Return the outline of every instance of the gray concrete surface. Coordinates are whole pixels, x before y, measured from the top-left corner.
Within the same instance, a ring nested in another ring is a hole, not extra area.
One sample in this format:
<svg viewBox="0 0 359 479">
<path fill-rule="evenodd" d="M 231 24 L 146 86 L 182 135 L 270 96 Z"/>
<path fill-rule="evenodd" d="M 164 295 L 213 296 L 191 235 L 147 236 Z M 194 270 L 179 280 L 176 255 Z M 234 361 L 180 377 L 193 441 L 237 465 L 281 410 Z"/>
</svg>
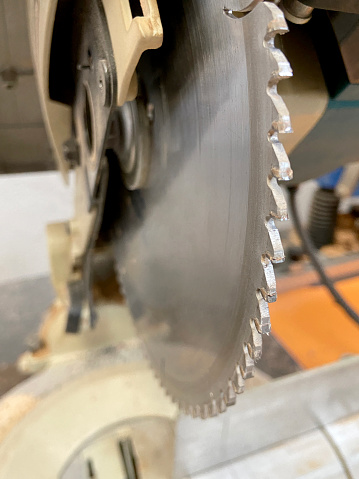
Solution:
<svg viewBox="0 0 359 479">
<path fill-rule="evenodd" d="M 53 288 L 48 277 L 38 277 L 11 283 L 0 285 L 0 316 L 1 320 L 0 349 L 0 363 L 11 363 L 15 361 L 21 353 L 28 349 L 28 345 L 34 342 L 39 325 L 45 311 L 52 303 L 54 296 Z"/>
<path fill-rule="evenodd" d="M 50 305 L 54 297 L 54 293 L 49 277 L 49 266 L 46 239 L 46 224 L 67 219 L 72 216 L 73 181 L 71 176 L 70 186 L 67 188 L 58 172 L 0 175 L 0 222 L 1 226 L 0 241 L 0 395 L 23 378 L 17 373 L 13 364 L 21 353 L 28 349 L 28 344 L 33 343 L 44 312 Z"/>
</svg>

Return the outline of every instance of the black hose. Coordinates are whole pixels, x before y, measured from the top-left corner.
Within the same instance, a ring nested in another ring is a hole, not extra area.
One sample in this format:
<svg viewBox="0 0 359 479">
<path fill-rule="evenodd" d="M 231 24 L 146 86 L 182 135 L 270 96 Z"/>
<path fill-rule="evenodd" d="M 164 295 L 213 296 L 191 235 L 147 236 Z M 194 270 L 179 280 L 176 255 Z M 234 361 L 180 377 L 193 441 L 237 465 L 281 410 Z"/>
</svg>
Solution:
<svg viewBox="0 0 359 479">
<path fill-rule="evenodd" d="M 297 187 L 289 187 L 288 189 L 293 220 L 296 231 L 302 243 L 303 250 L 309 257 L 324 286 L 328 289 L 337 304 L 341 306 L 348 315 L 359 325 L 359 317 L 355 311 L 348 304 L 335 287 L 333 282 L 326 273 L 318 257 L 317 253 L 307 232 L 303 227 L 300 222 L 295 198 L 296 196 Z"/>
<path fill-rule="evenodd" d="M 307 230 L 309 236 L 315 248 L 319 249 L 323 246 L 333 243 L 335 229 L 339 204 L 339 199 L 336 195 L 334 190 L 332 189 L 319 188 L 315 193 L 313 197 Z"/>
</svg>

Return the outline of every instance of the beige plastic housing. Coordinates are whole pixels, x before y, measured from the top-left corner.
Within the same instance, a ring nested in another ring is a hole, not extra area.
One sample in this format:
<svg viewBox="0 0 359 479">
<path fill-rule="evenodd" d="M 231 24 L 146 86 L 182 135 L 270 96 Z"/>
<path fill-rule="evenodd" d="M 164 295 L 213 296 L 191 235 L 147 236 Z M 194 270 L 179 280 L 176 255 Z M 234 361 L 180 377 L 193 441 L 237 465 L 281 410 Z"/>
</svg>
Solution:
<svg viewBox="0 0 359 479">
<path fill-rule="evenodd" d="M 128 0 L 103 0 L 103 6 L 105 11 L 113 49 L 116 67 L 118 87 L 117 88 L 117 105 L 121 106 L 127 101 L 133 100 L 137 94 L 137 79 L 135 75 L 135 69 L 142 54 L 145 50 L 158 48 L 162 45 L 163 37 L 163 31 L 158 8 L 156 0 L 141 0 L 141 6 L 143 13 L 143 17 L 137 17 L 133 18 Z"/>
<path fill-rule="evenodd" d="M 155 49 L 161 46 L 163 37 L 163 31 L 156 0 L 141 0 L 143 16 L 132 18 L 129 0 L 102 0 L 110 33 L 116 66 L 118 87 L 117 102 L 118 107 L 128 100 L 133 100 L 137 94 L 137 79 L 135 75 L 135 70 L 142 53 L 148 49 Z M 47 132 L 58 167 L 66 180 L 67 178 L 68 166 L 62 150 L 63 143 L 71 137 L 71 107 L 52 101 L 49 97 L 48 81 L 49 73 L 51 42 L 58 0 L 27 0 L 29 29 L 32 49 L 38 84 L 41 105 Z"/>
</svg>

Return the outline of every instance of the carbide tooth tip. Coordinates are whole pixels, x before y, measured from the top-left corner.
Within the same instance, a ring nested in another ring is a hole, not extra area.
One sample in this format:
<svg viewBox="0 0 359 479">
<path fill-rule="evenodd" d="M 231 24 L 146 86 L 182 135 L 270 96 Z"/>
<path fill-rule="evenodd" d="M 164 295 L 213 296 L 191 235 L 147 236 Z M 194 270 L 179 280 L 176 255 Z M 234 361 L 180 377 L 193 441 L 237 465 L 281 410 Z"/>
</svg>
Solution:
<svg viewBox="0 0 359 479">
<path fill-rule="evenodd" d="M 247 379 L 253 377 L 254 369 L 254 360 L 251 356 L 248 347 L 248 343 L 243 344 L 244 358 L 244 365 L 240 366 L 240 371 L 243 378 L 243 379 Z"/>
<path fill-rule="evenodd" d="M 225 397 L 225 401 L 227 406 L 230 406 L 235 404 L 236 402 L 236 392 L 231 379 L 229 379 Z"/>
<path fill-rule="evenodd" d="M 273 177 L 268 177 L 267 183 L 272 192 L 273 196 L 275 202 L 277 207 L 277 213 L 272 212 L 271 215 L 278 219 L 282 221 L 288 219 L 287 205 L 284 196 L 283 192 L 278 182 L 276 177 L 272 176 Z"/>
<path fill-rule="evenodd" d="M 270 328 L 270 316 L 269 311 L 268 304 L 265 300 L 265 299 L 261 290 L 258 290 L 256 294 L 257 299 L 258 303 L 259 315 L 260 317 L 259 322 L 260 330 L 262 333 L 266 333 Z"/>
<path fill-rule="evenodd" d="M 269 324 L 267 325 L 263 328 L 262 329 L 262 334 L 266 334 L 268 337 L 271 331 L 271 324 Z"/>
<path fill-rule="evenodd" d="M 273 167 L 272 170 L 271 169 L 273 175 L 280 181 L 289 181 L 293 179 L 293 172 L 291 168 L 290 167 L 286 167 L 282 168 Z"/>
<path fill-rule="evenodd" d="M 222 390 L 220 393 L 220 395 L 218 401 L 218 410 L 220 414 L 224 413 L 227 409 L 227 405 L 225 395 Z"/>
<path fill-rule="evenodd" d="M 212 398 L 209 407 L 209 415 L 210 417 L 214 417 L 219 415 L 219 412 L 216 401 L 214 398 Z"/>
<path fill-rule="evenodd" d="M 199 418 L 201 415 L 201 409 L 199 405 L 196 405 L 193 410 L 193 418 Z"/>
<path fill-rule="evenodd" d="M 285 256 L 281 256 L 283 257 L 272 257 L 271 262 L 272 260 L 272 263 L 276 264 L 280 264 L 284 262 L 285 260 Z"/>
<path fill-rule="evenodd" d="M 241 367 L 237 364 L 235 369 L 233 382 L 233 386 L 237 395 L 243 393 L 244 389 L 244 379 L 241 371 Z"/>
<path fill-rule="evenodd" d="M 277 295 L 275 294 L 271 295 L 267 295 L 267 302 L 270 303 L 276 302 L 277 298 Z"/>
<path fill-rule="evenodd" d="M 258 328 L 256 321 L 254 319 L 250 319 L 250 323 L 252 331 L 252 349 L 255 362 L 256 361 L 260 359 L 262 352 L 262 337 Z"/>
<path fill-rule="evenodd" d="M 272 217 L 267 217 L 265 223 L 273 249 L 273 254 L 271 258 L 272 263 L 279 263 L 283 262 L 285 258 L 284 251 L 280 237 L 279 232 Z"/>
<path fill-rule="evenodd" d="M 265 279 L 268 288 L 262 288 L 263 293 L 267 302 L 276 302 L 276 283 L 274 271 L 273 266 L 271 261 L 267 255 L 262 255 L 261 263 L 262 263 Z"/>
<path fill-rule="evenodd" d="M 209 405 L 207 404 L 203 404 L 201 408 L 200 418 L 201 417 L 203 419 L 207 419 L 209 416 Z"/>
</svg>

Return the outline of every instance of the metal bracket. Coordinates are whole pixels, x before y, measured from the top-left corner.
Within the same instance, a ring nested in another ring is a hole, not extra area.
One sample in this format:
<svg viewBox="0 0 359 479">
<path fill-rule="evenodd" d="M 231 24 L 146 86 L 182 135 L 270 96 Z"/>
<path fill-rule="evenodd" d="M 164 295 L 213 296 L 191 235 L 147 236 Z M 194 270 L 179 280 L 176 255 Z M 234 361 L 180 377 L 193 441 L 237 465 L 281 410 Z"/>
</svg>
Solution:
<svg viewBox="0 0 359 479">
<path fill-rule="evenodd" d="M 137 78 L 135 75 L 135 69 L 142 54 L 145 50 L 158 48 L 162 45 L 163 37 L 163 31 L 158 8 L 156 0 L 141 0 L 141 5 L 143 16 L 133 18 L 132 15 L 129 1 L 115 0 L 103 0 L 103 5 L 105 12 L 111 40 L 116 67 L 118 87 L 117 92 L 117 105 L 121 106 L 127 101 L 133 100 L 137 94 Z"/>
<path fill-rule="evenodd" d="M 66 332 L 77 332 L 81 329 L 88 329 L 95 326 L 96 315 L 93 305 L 92 294 L 91 265 L 92 253 L 101 223 L 107 188 L 108 178 L 108 165 L 104 163 L 97 197 L 93 207 L 89 212 L 81 206 L 81 197 L 82 193 L 81 186 L 76 193 L 77 213 L 73 219 L 66 223 L 51 224 L 47 228 L 52 280 L 59 299 L 68 305 L 68 316 Z M 81 167 L 76 172 L 81 176 Z"/>
<path fill-rule="evenodd" d="M 344 12 L 348 13 L 352 13 L 359 14 L 359 0 L 301 0 L 302 3 L 310 7 L 314 8 Z"/>
<path fill-rule="evenodd" d="M 334 11 L 358 14 L 359 12 L 359 0 L 282 0 L 281 5 L 287 19 L 293 23 L 300 24 L 305 24 L 311 19 L 311 15 L 314 8 L 325 10 L 330 10 Z"/>
</svg>

